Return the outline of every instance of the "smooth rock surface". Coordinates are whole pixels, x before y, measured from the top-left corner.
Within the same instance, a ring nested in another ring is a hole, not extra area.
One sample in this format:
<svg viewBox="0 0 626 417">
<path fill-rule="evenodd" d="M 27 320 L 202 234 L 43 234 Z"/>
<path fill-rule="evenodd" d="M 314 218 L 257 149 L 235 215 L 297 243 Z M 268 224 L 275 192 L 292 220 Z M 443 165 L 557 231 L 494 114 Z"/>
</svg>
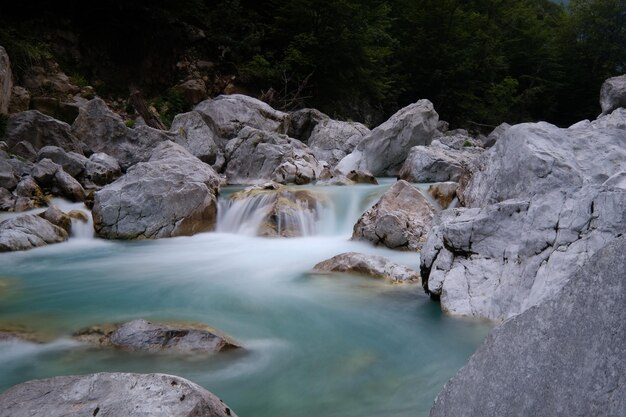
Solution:
<svg viewBox="0 0 626 417">
<path fill-rule="evenodd" d="M 0 222 L 0 252 L 26 250 L 54 243 L 59 243 L 68 239 L 68 235 L 66 231 L 59 227 L 52 224 L 48 221 L 37 215 L 25 215 Z"/>
<path fill-rule="evenodd" d="M 318 160 L 327 162 L 332 168 L 356 147 L 370 131 L 366 126 L 359 123 L 351 122 L 346 122 L 334 120 L 325 115 L 323 119 L 316 123 L 308 137 L 306 142 L 313 153 Z"/>
<path fill-rule="evenodd" d="M 317 264 L 313 267 L 313 272 L 336 272 L 357 274 L 362 275 L 389 280 L 395 282 L 420 282 L 420 277 L 418 272 L 402 265 L 397 264 L 381 256 L 371 255 L 366 255 L 361 253 L 347 252 L 333 257 Z"/>
<path fill-rule="evenodd" d="M 567 285 L 551 300 L 516 317 L 495 328 L 465 366 L 445 386 L 438 396 L 430 413 L 431 417 L 567 416 L 618 417 L 626 415 L 626 350 L 623 345 L 626 337 L 626 237 L 622 236 L 593 255 L 581 269 L 574 274 Z"/>
<path fill-rule="evenodd" d="M 62 169 L 73 177 L 77 177 L 83 173 L 88 159 L 84 155 L 74 152 L 65 152 L 62 148 L 54 146 L 45 146 L 39 150 L 37 158 L 39 160 L 47 158 L 64 168 Z"/>
<path fill-rule="evenodd" d="M 403 163 L 412 147 L 420 145 L 429 145 L 437 128 L 438 116 L 431 102 L 427 100 L 421 100 L 398 111 L 388 120 L 373 130 L 364 138 L 360 141 L 355 150 L 340 161 L 337 166 L 338 171 L 346 173 L 352 170 L 368 171 L 375 176 L 395 176 Z"/>
<path fill-rule="evenodd" d="M 603 83 L 600 93 L 600 103 L 603 115 L 610 113 L 614 110 L 621 107 L 626 107 L 626 74 L 608 79 Z"/>
<path fill-rule="evenodd" d="M 228 142 L 225 150 L 227 162 L 225 174 L 230 184 L 253 184 L 271 181 L 283 184 L 291 183 L 300 184 L 306 184 L 316 180 L 323 168 L 308 147 L 299 141 L 280 134 L 263 131 L 245 126 L 236 138 Z"/>
<path fill-rule="evenodd" d="M 511 125 L 507 123 L 502 123 L 495 128 L 486 138 L 486 139 L 483 143 L 484 148 L 489 148 L 495 145 L 496 142 L 507 132 Z"/>
<path fill-rule="evenodd" d="M 29 381 L 15 386 L 0 395 L 0 417 L 122 417 L 236 417 L 235 413 L 217 397 L 198 385 L 179 377 L 162 374 L 99 373 L 79 376 L 63 376 L 47 379 Z"/>
<path fill-rule="evenodd" d="M 174 141 L 186 149 L 199 159 L 213 166 L 217 165 L 222 166 L 224 162 L 223 149 L 225 143 L 214 131 L 199 112 L 194 111 L 177 115 L 174 119 L 170 131 L 176 135 Z"/>
<path fill-rule="evenodd" d="M 443 182 L 451 181 L 455 182 L 459 182 L 463 176 L 468 174 L 470 169 L 470 164 L 479 156 L 481 152 L 478 148 L 457 150 L 456 150 L 443 145 L 439 146 L 418 146 L 411 148 L 410 152 L 399 172 L 399 177 L 407 181 L 420 183 Z"/>
<path fill-rule="evenodd" d="M 0 46 L 0 114 L 7 114 L 8 112 L 11 99 L 11 95 L 13 84 L 12 71 L 9 57 L 4 47 Z"/>
<path fill-rule="evenodd" d="M 216 218 L 216 193 L 221 181 L 213 169 L 192 155 L 179 145 L 169 141 L 158 144 L 148 162 L 135 164 L 126 174 L 96 193 L 93 207 L 94 227 L 98 236 L 113 239 L 149 239 L 188 235 L 210 230 L 214 227 Z"/>
<path fill-rule="evenodd" d="M 419 190 L 401 179 L 389 189 L 374 206 L 363 214 L 354 226 L 352 239 L 369 241 L 376 245 L 383 245 L 392 249 L 416 251 L 420 249 L 430 228 L 434 213 L 433 207 Z"/>
</svg>

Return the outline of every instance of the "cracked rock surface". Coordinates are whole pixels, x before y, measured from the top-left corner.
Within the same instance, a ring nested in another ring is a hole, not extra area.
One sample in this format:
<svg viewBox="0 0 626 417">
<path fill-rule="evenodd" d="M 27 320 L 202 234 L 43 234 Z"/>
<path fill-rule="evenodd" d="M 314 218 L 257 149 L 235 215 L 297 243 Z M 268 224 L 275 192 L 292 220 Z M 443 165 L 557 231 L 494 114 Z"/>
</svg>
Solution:
<svg viewBox="0 0 626 417">
<path fill-rule="evenodd" d="M 212 168 L 195 157 L 179 145 L 169 141 L 158 144 L 148 162 L 135 164 L 126 174 L 96 193 L 93 208 L 94 227 L 98 236 L 111 239 L 150 239 L 188 235 L 214 229 L 216 217 L 216 193 L 220 183 L 220 178 Z"/>
<path fill-rule="evenodd" d="M 118 416 L 185 417 L 236 417 L 235 413 L 222 401 L 210 392 L 190 381 L 179 377 L 163 374 L 98 373 L 89 375 L 71 376 L 63 376 L 40 380 L 29 381 L 15 386 L 0 395 L 0 417 L 81 417 L 85 416 L 108 417 Z"/>
<path fill-rule="evenodd" d="M 575 273 L 554 299 L 527 311 L 495 328 L 465 366 L 447 383 L 439 394 L 430 413 L 431 417 L 561 416 L 618 417 L 626 415 L 626 351 L 623 344 L 626 336 L 626 236 L 623 236 L 595 253 L 582 269 Z"/>
</svg>

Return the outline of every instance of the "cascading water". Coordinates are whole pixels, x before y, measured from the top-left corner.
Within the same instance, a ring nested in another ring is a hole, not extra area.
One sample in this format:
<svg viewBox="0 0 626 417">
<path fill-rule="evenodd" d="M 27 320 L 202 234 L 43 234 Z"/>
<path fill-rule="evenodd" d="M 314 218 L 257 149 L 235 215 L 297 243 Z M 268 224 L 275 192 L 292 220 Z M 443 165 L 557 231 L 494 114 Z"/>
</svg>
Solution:
<svg viewBox="0 0 626 417">
<path fill-rule="evenodd" d="M 168 373 L 188 378 L 222 397 L 240 416 L 357 417 L 380 415 L 391 417 L 426 416 L 441 385 L 461 367 L 489 330 L 490 324 L 446 317 L 417 285 L 393 285 L 369 279 L 342 275 L 316 276 L 307 274 L 315 264 L 343 252 L 353 251 L 384 256 L 414 269 L 419 267 L 419 254 L 399 252 L 349 240 L 355 221 L 395 180 L 389 179 L 377 185 L 285 187 L 294 198 L 283 196 L 281 211 L 274 210 L 278 196 L 270 192 L 239 198 L 235 194 L 243 188 L 225 187 L 219 197 L 218 226 L 215 232 L 155 241 L 124 242 L 93 239 L 92 224 L 74 223 L 70 241 L 24 252 L 0 254 L 0 329 L 15 325 L 45 335 L 46 343 L 0 342 L 0 391 L 25 380 L 61 375 L 111 371 Z M 136 318 L 201 322 L 211 325 L 241 342 L 246 352 L 195 358 L 153 355 L 90 348 L 71 340 L 71 334 L 78 329 L 95 324 L 124 321 Z M 282 234 L 287 230 L 297 230 L 301 237 L 281 238 L 258 237 L 259 229 Z M 55 204 L 65 211 L 84 210 L 84 206 L 55 200 Z M 271 218 L 275 213 L 288 213 L 285 219 Z M 271 226 L 261 227 L 269 216 Z"/>
</svg>

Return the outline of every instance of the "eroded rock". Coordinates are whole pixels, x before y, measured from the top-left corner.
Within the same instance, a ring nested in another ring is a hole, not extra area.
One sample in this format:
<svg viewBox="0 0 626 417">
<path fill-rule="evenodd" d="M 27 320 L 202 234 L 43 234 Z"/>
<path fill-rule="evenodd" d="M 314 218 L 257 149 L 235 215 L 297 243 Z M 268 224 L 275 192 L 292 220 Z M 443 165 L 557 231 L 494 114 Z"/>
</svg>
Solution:
<svg viewBox="0 0 626 417">
<path fill-rule="evenodd" d="M 68 235 L 66 231 L 37 215 L 25 215 L 0 222 L 0 252 L 26 250 L 31 249 L 49 244 L 62 242 L 68 239 Z"/>
<path fill-rule="evenodd" d="M 621 107 L 626 107 L 626 74 L 608 79 L 602 85 L 600 93 L 600 103 L 603 115 L 608 114 Z"/>
<path fill-rule="evenodd" d="M 335 272 L 350 273 L 370 276 L 371 277 L 385 279 L 394 282 L 420 282 L 420 277 L 418 272 L 402 265 L 397 264 L 381 256 L 367 255 L 361 253 L 347 252 L 333 257 L 317 264 L 313 267 L 313 272 Z"/>
</svg>

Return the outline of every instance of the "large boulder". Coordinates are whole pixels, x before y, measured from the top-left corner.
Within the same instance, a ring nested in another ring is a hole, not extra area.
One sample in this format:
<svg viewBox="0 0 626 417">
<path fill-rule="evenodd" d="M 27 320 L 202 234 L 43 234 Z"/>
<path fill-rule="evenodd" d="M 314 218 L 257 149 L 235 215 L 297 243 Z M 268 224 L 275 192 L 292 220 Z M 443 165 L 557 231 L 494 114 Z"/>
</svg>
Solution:
<svg viewBox="0 0 626 417">
<path fill-rule="evenodd" d="M 158 144 L 148 162 L 135 164 L 126 174 L 96 193 L 93 207 L 94 227 L 98 236 L 113 239 L 149 239 L 188 235 L 210 230 L 214 227 L 216 218 L 216 194 L 221 180 L 212 168 L 195 157 L 179 145 L 169 141 Z"/>
<path fill-rule="evenodd" d="M 144 162 L 149 159 L 154 148 L 160 143 L 174 138 L 174 135 L 145 126 L 141 126 L 134 129 L 128 128 L 120 117 L 108 108 L 105 102 L 99 98 L 95 98 L 81 108 L 78 116 L 72 126 L 72 133 L 83 142 L 84 149 L 86 156 L 98 152 L 107 154 L 115 158 L 123 170 L 127 170 L 131 166 L 139 162 Z"/>
<path fill-rule="evenodd" d="M 392 249 L 416 251 L 420 249 L 427 236 L 434 214 L 434 209 L 425 196 L 417 189 L 401 179 L 389 189 L 372 208 L 368 210 L 362 215 L 354 226 L 352 239 L 369 241 L 376 245 L 383 245 Z"/>
<path fill-rule="evenodd" d="M 238 136 L 228 142 L 225 150 L 227 162 L 225 174 L 230 184 L 252 184 L 273 181 L 284 184 L 290 183 L 301 184 L 306 184 L 316 180 L 321 172 L 323 167 L 306 145 L 299 141 L 280 134 L 263 131 L 249 127 L 245 127 L 239 132 Z"/>
<path fill-rule="evenodd" d="M 49 244 L 62 242 L 68 239 L 68 235 L 65 230 L 52 224 L 48 221 L 41 217 L 36 215 L 24 215 L 0 222 L 0 252 L 26 250 L 42 246 Z"/>
<path fill-rule="evenodd" d="M 13 82 L 11 66 L 9 57 L 5 49 L 0 45 L 0 114 L 4 114 L 8 113 L 11 97 Z"/>
<path fill-rule="evenodd" d="M 587 184 L 600 185 L 615 173 L 626 170 L 626 130 L 610 129 L 561 129 L 545 122 L 521 124 L 511 127 L 495 145 L 482 155 L 478 163 L 478 168 L 461 195 L 466 206 L 479 207 L 513 198 L 527 198 L 557 189 L 566 190 L 576 190 Z"/>
<path fill-rule="evenodd" d="M 418 272 L 402 265 L 397 264 L 381 256 L 361 254 L 363 253 L 348 252 L 333 257 L 329 259 L 316 264 L 313 269 L 314 273 L 324 272 L 333 272 L 348 273 L 368 276 L 388 280 L 395 283 L 410 282 L 419 282 L 420 277 Z"/>
<path fill-rule="evenodd" d="M 252 97 L 239 94 L 221 95 L 215 98 L 203 101 L 193 109 L 208 118 L 213 122 L 217 135 L 226 139 L 230 139 L 236 136 L 242 128 L 246 126 L 269 132 L 283 133 L 287 133 L 288 125 L 289 121 L 288 114 L 276 110 L 267 104 Z"/>
<path fill-rule="evenodd" d="M 13 114 L 9 118 L 5 138 L 9 152 L 32 161 L 36 159 L 38 151 L 45 146 L 56 146 L 66 151 L 82 154 L 82 147 L 80 142 L 71 132 L 70 126 L 67 123 L 61 122 L 34 110 Z"/>
<path fill-rule="evenodd" d="M 608 79 L 602 85 L 600 93 L 600 103 L 603 115 L 610 113 L 614 110 L 621 107 L 626 107 L 626 74 Z"/>
<path fill-rule="evenodd" d="M 340 171 L 346 173 L 352 170 L 370 171 L 374 176 L 392 176 L 396 175 L 412 147 L 420 145 L 429 145 L 437 128 L 438 116 L 431 102 L 427 100 L 421 100 L 398 111 L 388 120 L 370 132 L 357 146 L 354 151 L 341 160 L 337 166 Z"/>
<path fill-rule="evenodd" d="M 200 112 L 193 111 L 186 113 L 180 114 L 175 117 L 170 131 L 176 135 L 174 141 L 186 149 L 201 160 L 213 166 L 218 170 L 223 166 L 224 162 L 223 149 L 225 144 L 224 140 L 217 135 L 212 127 L 207 122 Z"/>
<path fill-rule="evenodd" d="M 221 336 L 213 329 L 206 325 L 189 323 L 181 324 L 175 324 L 153 323 L 142 319 L 138 319 L 121 324 L 91 326 L 78 332 L 73 336 L 77 340 L 105 347 L 114 347 L 131 351 L 158 352 L 167 352 L 188 354 L 211 353 L 240 348 L 237 344 L 225 336 Z"/>
<path fill-rule="evenodd" d="M 620 417 L 626 415 L 626 350 L 624 346 L 626 335 L 626 237 L 621 237 L 596 253 L 553 299 L 510 320 L 493 330 L 483 344 L 464 367 L 447 383 L 439 394 L 430 413 L 430 417 L 467 416 L 485 417 L 508 416 L 587 416 Z"/>
<path fill-rule="evenodd" d="M 63 376 L 40 380 L 29 381 L 15 386 L 0 395 L 0 417 L 52 417 L 117 416 L 138 417 L 142 416 L 161 417 L 236 417 L 235 413 L 217 397 L 203 388 L 183 378 L 162 374 L 99 373 L 77 376 Z"/>
<path fill-rule="evenodd" d="M 54 195 L 65 197 L 73 201 L 84 201 L 85 197 L 85 192 L 81 184 L 69 174 L 64 171 L 63 167 L 55 163 L 51 159 L 44 158 L 34 165 L 31 171 L 31 176 L 35 179 L 42 189 L 47 191 Z"/>
<path fill-rule="evenodd" d="M 436 146 L 418 146 L 411 148 L 410 152 L 399 172 L 399 177 L 410 182 L 426 183 L 451 181 L 455 182 L 459 182 L 463 176 L 468 175 L 472 163 L 483 151 L 479 148 L 464 148 L 458 150 L 442 145 Z"/>
</svg>

